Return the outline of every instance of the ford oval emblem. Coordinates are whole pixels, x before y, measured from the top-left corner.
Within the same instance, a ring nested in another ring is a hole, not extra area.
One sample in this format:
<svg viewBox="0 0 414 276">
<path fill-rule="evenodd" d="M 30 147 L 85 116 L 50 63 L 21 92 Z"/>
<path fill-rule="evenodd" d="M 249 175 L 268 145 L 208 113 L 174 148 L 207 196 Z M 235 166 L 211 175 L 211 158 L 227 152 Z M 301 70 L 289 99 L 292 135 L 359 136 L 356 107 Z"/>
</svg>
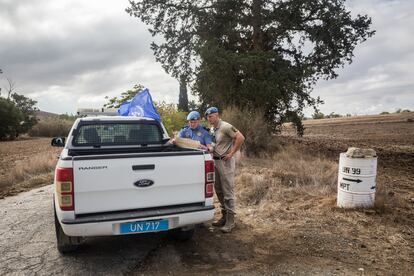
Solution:
<svg viewBox="0 0 414 276">
<path fill-rule="evenodd" d="M 133 184 L 137 187 L 148 187 L 153 185 L 154 183 L 154 181 L 147 179 L 143 179 L 139 180 Z"/>
</svg>

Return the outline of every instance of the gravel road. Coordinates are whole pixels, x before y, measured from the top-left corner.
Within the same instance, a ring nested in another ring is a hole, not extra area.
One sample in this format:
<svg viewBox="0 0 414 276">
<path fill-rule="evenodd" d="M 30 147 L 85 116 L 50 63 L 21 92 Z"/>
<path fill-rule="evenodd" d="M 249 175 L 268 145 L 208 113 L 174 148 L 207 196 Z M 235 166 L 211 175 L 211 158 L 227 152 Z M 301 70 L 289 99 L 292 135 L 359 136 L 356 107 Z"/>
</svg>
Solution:
<svg viewBox="0 0 414 276">
<path fill-rule="evenodd" d="M 199 227 L 192 241 L 180 242 L 171 239 L 164 233 L 88 238 L 77 252 L 61 256 L 56 248 L 52 198 L 53 187 L 49 185 L 0 200 L 0 275 L 151 275 L 183 275 L 229 273 L 256 275 L 263 275 L 259 270 L 255 271 L 253 267 L 260 267 L 261 263 L 256 263 L 252 254 L 253 250 L 251 242 L 245 243 L 236 235 L 226 235 L 215 229 L 208 227 Z M 241 236 L 249 236 L 242 232 Z"/>
<path fill-rule="evenodd" d="M 53 220 L 52 193 L 52 186 L 47 186 L 0 200 L 0 275 L 48 275 L 52 274 L 79 275 L 103 274 L 107 275 L 122 274 L 139 274 L 139 270 L 149 273 L 160 273 L 167 268 L 174 269 L 179 261 L 179 257 L 174 254 L 174 249 L 168 246 L 163 246 L 166 242 L 166 235 L 152 234 L 111 237 L 92 238 L 88 239 L 78 252 L 70 255 L 61 256 L 56 249 L 54 226 Z M 163 247 L 163 254 L 169 255 L 168 262 L 162 261 L 148 268 L 148 263 L 158 247 Z"/>
</svg>

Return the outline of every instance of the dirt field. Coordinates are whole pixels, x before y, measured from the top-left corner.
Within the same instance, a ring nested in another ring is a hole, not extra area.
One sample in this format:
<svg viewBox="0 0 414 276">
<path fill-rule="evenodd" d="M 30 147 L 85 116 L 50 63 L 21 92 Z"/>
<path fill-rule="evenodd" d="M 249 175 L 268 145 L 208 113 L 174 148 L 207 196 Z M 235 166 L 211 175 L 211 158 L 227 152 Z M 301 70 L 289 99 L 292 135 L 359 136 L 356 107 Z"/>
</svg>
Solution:
<svg viewBox="0 0 414 276">
<path fill-rule="evenodd" d="M 308 120 L 304 122 L 305 130 L 305 134 L 303 138 L 296 138 L 293 128 L 288 124 L 285 127 L 283 135 L 291 140 L 307 146 L 318 151 L 323 151 L 326 155 L 331 153 L 332 157 L 337 157 L 339 152 L 346 151 L 348 146 L 367 147 L 375 149 L 380 157 L 378 161 L 381 166 L 394 168 L 399 171 L 410 173 L 414 167 L 414 111 L 410 113 L 379 115 L 316 120 Z"/>
<path fill-rule="evenodd" d="M 0 142 L 0 198 L 18 193 L 32 188 L 49 184 L 53 182 L 52 168 L 54 168 L 61 149 L 51 147 L 50 143 L 51 139 L 49 138 L 24 138 L 17 141 Z"/>
<path fill-rule="evenodd" d="M 233 233 L 226 235 L 208 225 L 198 229 L 194 240 L 186 243 L 173 242 L 162 235 L 150 235 L 137 238 L 127 237 L 88 239 L 77 255 L 62 257 L 55 253 L 51 219 L 40 219 L 51 214 L 50 206 L 44 202 L 50 195 L 49 189 L 20 197 L 2 199 L 1 206 L 24 204 L 23 209 L 30 210 L 38 206 L 38 221 L 35 216 L 25 219 L 25 213 L 15 208 L 8 212 L 19 218 L 22 224 L 31 220 L 36 223 L 31 236 L 37 237 L 36 244 L 45 250 L 38 262 L 28 267 L 18 266 L 19 258 L 23 260 L 33 249 L 29 241 L 24 241 L 27 234 L 22 232 L 21 242 L 16 244 L 16 238 L 9 234 L 1 236 L 0 248 L 13 248 L 20 257 L 0 259 L 0 267 L 8 267 L 1 273 L 35 273 L 52 274 L 70 270 L 70 274 L 118 273 L 139 275 L 166 274 L 178 275 L 211 274 L 258 275 L 307 275 L 312 274 L 335 275 L 414 275 L 414 123 L 410 121 L 414 114 L 408 114 L 328 120 L 306 121 L 305 137 L 301 138 L 294 136 L 291 128 L 287 125 L 281 140 L 285 149 L 264 158 L 239 158 L 236 182 L 238 206 L 237 227 Z M 336 188 L 338 155 L 350 146 L 372 147 L 378 152 L 379 164 L 377 183 L 376 208 L 368 210 L 344 210 L 336 207 Z M 34 150 L 33 155 L 50 149 L 45 139 L 19 142 Z M 6 222 L 0 228 L 10 233 L 7 229 L 15 229 L 18 223 L 7 224 L 7 220 L 1 220 Z M 10 157 L 14 151 L 10 149 L 8 159 L 17 161 L 20 157 Z M 2 158 L 2 172 L 11 171 L 10 165 L 5 169 Z M 13 148 L 0 143 L 0 150 Z M 47 239 L 35 231 L 46 231 Z M 34 148 L 44 148 L 37 152 Z"/>
</svg>

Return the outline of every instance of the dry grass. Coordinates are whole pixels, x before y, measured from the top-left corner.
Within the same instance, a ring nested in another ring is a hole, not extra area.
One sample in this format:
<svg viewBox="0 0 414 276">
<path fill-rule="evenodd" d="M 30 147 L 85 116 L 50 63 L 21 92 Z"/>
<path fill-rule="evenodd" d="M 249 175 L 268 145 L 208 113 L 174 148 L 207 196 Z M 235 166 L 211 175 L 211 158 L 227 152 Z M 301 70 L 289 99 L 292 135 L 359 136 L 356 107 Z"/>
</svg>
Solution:
<svg viewBox="0 0 414 276">
<path fill-rule="evenodd" d="M 17 188 L 12 190 L 20 190 L 19 186 L 27 187 L 33 187 L 38 186 L 43 183 L 43 185 L 50 184 L 53 177 L 53 171 L 56 165 L 57 157 L 55 153 L 51 152 L 41 153 L 33 156 L 28 160 L 24 160 L 17 162 L 15 166 L 5 176 L 0 179 L 0 186 L 4 191 L 6 187 L 10 187 Z"/>
<path fill-rule="evenodd" d="M 291 187 L 292 188 L 303 188 L 307 190 L 315 192 L 319 195 L 325 195 L 330 194 L 336 190 L 338 164 L 332 161 L 318 156 L 309 155 L 305 154 L 293 146 L 290 146 L 275 154 L 269 161 L 271 165 L 266 168 L 259 169 L 252 174 L 251 167 L 243 168 L 237 179 L 241 193 L 244 191 L 249 195 L 245 198 L 247 203 L 259 203 L 271 190 L 280 186 L 283 188 Z"/>
<path fill-rule="evenodd" d="M 69 120 L 59 119 L 53 118 L 49 118 L 39 122 L 29 131 L 29 135 L 33 137 L 46 137 L 67 136 L 73 124 L 73 121 Z"/>
<path fill-rule="evenodd" d="M 322 157 L 308 154 L 292 146 L 289 146 L 282 151 L 274 155 L 272 159 L 273 163 L 273 175 L 280 178 L 283 185 L 288 186 L 302 187 L 303 186 L 313 186 L 317 189 L 321 189 L 327 192 L 331 192 L 335 190 L 337 180 L 338 164 L 332 161 Z"/>
<path fill-rule="evenodd" d="M 290 146 L 275 154 L 272 158 L 267 160 L 267 164 L 256 164 L 254 159 L 242 159 L 240 172 L 236 176 L 236 191 L 239 204 L 248 212 L 254 213 L 257 219 L 279 219 L 287 215 L 286 212 L 290 208 L 306 213 L 310 208 L 320 208 L 322 204 L 333 208 L 335 204 L 335 199 L 338 166 L 335 162 L 313 155 L 307 154 L 295 147 Z"/>
</svg>

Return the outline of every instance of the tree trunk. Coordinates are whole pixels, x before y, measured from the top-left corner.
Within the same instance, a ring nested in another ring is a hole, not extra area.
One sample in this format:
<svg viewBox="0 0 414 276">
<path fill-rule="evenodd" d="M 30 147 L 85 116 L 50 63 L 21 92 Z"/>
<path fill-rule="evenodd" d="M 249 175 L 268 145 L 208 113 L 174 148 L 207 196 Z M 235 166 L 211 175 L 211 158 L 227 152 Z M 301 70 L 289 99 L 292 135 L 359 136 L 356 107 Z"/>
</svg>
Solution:
<svg viewBox="0 0 414 276">
<path fill-rule="evenodd" d="M 252 46 L 253 50 L 258 52 L 262 52 L 264 48 L 263 41 L 262 19 L 262 10 L 263 0 L 253 0 L 252 5 L 252 25 L 253 29 L 252 42 Z"/>
<path fill-rule="evenodd" d="M 185 76 L 181 76 L 180 80 L 179 95 L 178 110 L 187 112 L 189 111 L 188 104 L 187 85 L 187 84 Z"/>
</svg>

